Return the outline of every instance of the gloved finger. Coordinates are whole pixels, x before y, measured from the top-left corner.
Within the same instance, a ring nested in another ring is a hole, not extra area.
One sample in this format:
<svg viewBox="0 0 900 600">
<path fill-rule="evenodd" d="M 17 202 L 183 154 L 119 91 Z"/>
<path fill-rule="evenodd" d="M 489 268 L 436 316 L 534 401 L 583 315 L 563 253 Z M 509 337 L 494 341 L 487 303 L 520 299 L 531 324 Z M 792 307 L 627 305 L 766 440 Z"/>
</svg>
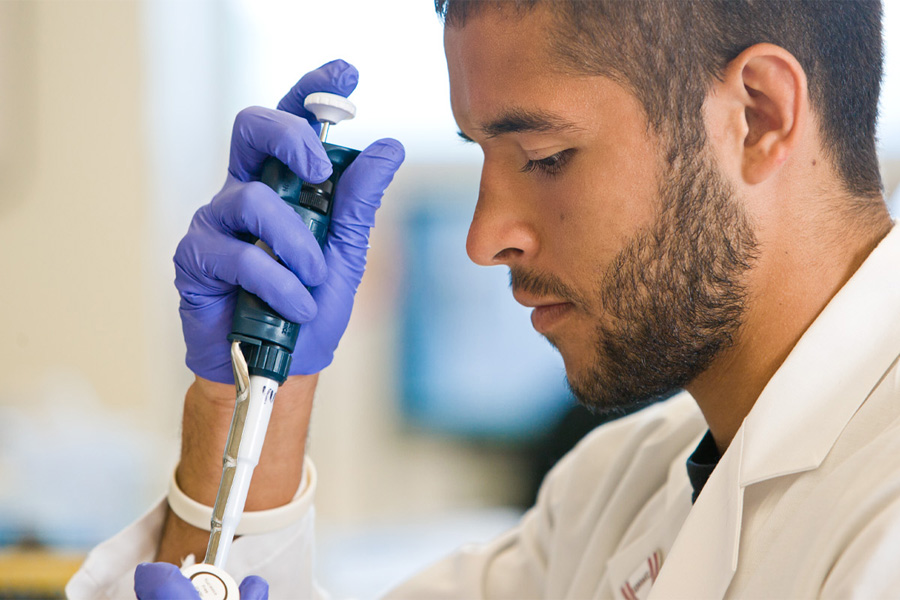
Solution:
<svg viewBox="0 0 900 600">
<path fill-rule="evenodd" d="M 306 120 L 287 112 L 259 107 L 248 107 L 239 112 L 234 121 L 228 173 L 240 181 L 250 181 L 259 178 L 264 161 L 270 156 L 274 156 L 289 167 L 302 180 L 317 183 L 324 181 L 332 173 L 332 166 L 317 134 Z"/>
<path fill-rule="evenodd" d="M 268 595 L 269 587 L 267 582 L 259 576 L 252 575 L 244 578 L 239 587 L 240 596 L 241 600 L 268 600 Z"/>
<path fill-rule="evenodd" d="M 369 230 L 374 224 L 376 210 L 380 207 L 382 195 L 405 158 L 404 147 L 396 140 L 387 138 L 374 142 L 361 153 L 346 170 L 338 183 L 330 228 L 329 246 L 348 246 L 363 250 L 368 247 Z"/>
<path fill-rule="evenodd" d="M 304 101 L 309 94 L 317 92 L 328 92 L 347 97 L 355 90 L 358 82 L 358 72 L 356 68 L 343 60 L 338 59 L 329 62 L 303 76 L 281 100 L 278 104 L 277 108 L 308 120 L 318 129 L 318 123 L 314 115 L 304 108 Z"/>
<path fill-rule="evenodd" d="M 227 296 L 211 297 L 200 294 L 190 294 L 182 293 L 179 309 L 184 337 L 187 343 L 185 362 L 191 371 L 207 379 L 221 383 L 234 384 L 233 373 L 230 357 L 230 343 L 225 337 L 231 331 L 234 301 L 228 306 Z M 207 307 L 212 303 L 225 305 L 223 310 L 211 310 Z M 233 289 L 229 297 L 235 298 L 237 292 Z"/>
<path fill-rule="evenodd" d="M 134 589 L 138 600 L 200 600 L 200 596 L 193 586 L 190 580 L 182 575 L 180 571 L 175 565 L 167 563 L 141 563 L 136 568 L 134 578 L 135 582 Z"/>
<path fill-rule="evenodd" d="M 271 257 L 261 248 L 233 238 L 221 233 L 221 238 L 213 242 L 216 251 L 207 256 L 203 263 L 206 276 L 238 286 L 260 298 L 287 320 L 299 323 L 307 322 L 316 316 L 317 308 L 309 292 L 300 280 L 290 271 Z"/>
<path fill-rule="evenodd" d="M 270 188 L 261 182 L 251 182 L 244 184 L 236 183 L 230 186 L 209 205 L 210 214 L 224 230 L 233 233 L 249 233 L 265 242 L 291 271 L 307 286 L 316 286 L 323 282 L 327 273 L 327 267 L 317 240 L 299 215 Z"/>
</svg>

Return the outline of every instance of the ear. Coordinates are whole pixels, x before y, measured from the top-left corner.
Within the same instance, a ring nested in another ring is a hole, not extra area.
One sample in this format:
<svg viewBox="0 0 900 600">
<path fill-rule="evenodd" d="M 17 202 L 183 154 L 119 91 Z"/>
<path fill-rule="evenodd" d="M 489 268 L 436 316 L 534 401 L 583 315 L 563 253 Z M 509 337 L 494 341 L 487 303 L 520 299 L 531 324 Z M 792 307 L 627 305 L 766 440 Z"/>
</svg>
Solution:
<svg viewBox="0 0 900 600">
<path fill-rule="evenodd" d="M 717 132 L 711 131 L 712 138 L 725 141 L 724 150 L 732 155 L 725 160 L 740 169 L 741 178 L 748 184 L 759 184 L 775 174 L 797 149 L 810 120 L 806 74 L 798 61 L 783 48 L 770 44 L 758 44 L 748 48 L 729 63 L 723 73 L 721 81 L 715 83 L 711 92 L 707 109 L 708 124 L 712 127 L 725 127 Z"/>
</svg>

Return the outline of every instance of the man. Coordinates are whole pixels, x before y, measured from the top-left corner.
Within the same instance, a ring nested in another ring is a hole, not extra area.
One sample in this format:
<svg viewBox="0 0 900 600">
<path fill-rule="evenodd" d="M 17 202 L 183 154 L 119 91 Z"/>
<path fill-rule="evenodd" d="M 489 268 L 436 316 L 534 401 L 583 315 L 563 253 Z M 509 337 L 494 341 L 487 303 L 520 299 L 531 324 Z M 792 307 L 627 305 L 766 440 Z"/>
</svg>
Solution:
<svg viewBox="0 0 900 600">
<path fill-rule="evenodd" d="M 443 17 L 453 110 L 462 136 L 484 149 L 482 181 L 466 248 L 475 263 L 509 267 L 515 299 L 534 308 L 532 323 L 561 351 L 570 385 L 582 403 L 601 411 L 631 411 L 681 386 L 688 392 L 600 427 L 550 472 L 535 506 L 515 529 L 485 546 L 465 548 L 392 591 L 390 598 L 660 598 L 893 596 L 899 583 L 894 564 L 900 545 L 900 267 L 900 244 L 883 201 L 873 138 L 881 71 L 880 4 L 867 2 L 649 2 L 594 1 L 476 2 L 436 0 Z M 206 379 L 226 381 L 224 351 L 192 362 L 192 350 L 219 344 L 212 318 L 191 318 L 243 280 L 178 257 L 189 364 L 198 376 L 186 399 L 184 445 L 177 480 L 187 496 L 211 505 L 219 475 L 218 457 L 209 450 L 228 428 L 232 389 Z M 301 480 L 300 465 L 315 375 L 293 377 L 283 390 L 247 509 L 265 509 L 289 503 Z M 231 571 L 265 576 L 277 597 L 311 597 L 312 514 L 305 508 L 297 522 L 281 530 L 236 541 Z M 187 553 L 202 554 L 208 534 L 160 508 L 89 559 L 81 577 L 94 576 L 101 557 L 145 543 L 122 559 L 120 585 L 133 562 L 155 558 L 178 564 Z M 234 243 L 224 229 L 245 231 L 260 215 L 235 224 L 219 197 L 198 215 L 184 243 L 199 254 Z M 312 374 L 327 362 L 345 321 L 314 307 L 299 290 L 295 301 L 260 286 L 260 295 L 292 319 L 329 322 L 324 349 L 303 371 Z M 346 197 L 372 208 L 397 164 L 397 146 L 383 141 Z M 268 232 L 273 248 L 301 281 L 312 285 L 345 269 L 340 252 L 325 252 L 325 270 L 313 252 L 291 252 L 278 232 Z M 232 168 L 246 156 L 246 130 L 256 127 L 245 118 L 233 142 Z M 290 138 L 298 156 L 317 156 L 304 133 Z M 138 570 L 138 584 L 152 594 L 156 565 Z M 313 164 L 294 158 L 297 174 L 322 177 Z M 296 503 L 310 501 L 312 483 L 306 482 Z M 349 304 L 355 283 L 335 293 Z M 355 219 L 367 230 L 373 209 Z M 289 156 L 274 142 L 264 153 Z"/>
</svg>

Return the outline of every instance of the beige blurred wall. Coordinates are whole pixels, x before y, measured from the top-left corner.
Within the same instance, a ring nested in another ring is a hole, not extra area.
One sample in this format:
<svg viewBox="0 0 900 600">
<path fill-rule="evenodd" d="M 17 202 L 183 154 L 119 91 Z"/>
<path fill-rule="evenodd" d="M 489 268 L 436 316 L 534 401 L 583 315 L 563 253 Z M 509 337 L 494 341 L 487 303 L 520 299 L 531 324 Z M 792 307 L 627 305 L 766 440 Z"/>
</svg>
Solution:
<svg viewBox="0 0 900 600">
<path fill-rule="evenodd" d="M 69 1 L 0 1 L 0 92 L 4 97 L 0 109 L 0 222 L 2 291 L 0 365 L 7 397 L 28 399 L 29 386 L 59 368 L 81 372 L 105 405 L 146 405 L 149 395 L 143 270 L 147 208 L 142 130 L 142 72 L 140 66 L 139 3 L 131 2 Z"/>
<path fill-rule="evenodd" d="M 880 164 L 885 195 L 887 199 L 892 200 L 894 195 L 900 186 L 900 159 L 895 158 L 882 158 Z M 896 206 L 896 201 L 891 208 L 896 211 L 900 206 Z"/>
</svg>

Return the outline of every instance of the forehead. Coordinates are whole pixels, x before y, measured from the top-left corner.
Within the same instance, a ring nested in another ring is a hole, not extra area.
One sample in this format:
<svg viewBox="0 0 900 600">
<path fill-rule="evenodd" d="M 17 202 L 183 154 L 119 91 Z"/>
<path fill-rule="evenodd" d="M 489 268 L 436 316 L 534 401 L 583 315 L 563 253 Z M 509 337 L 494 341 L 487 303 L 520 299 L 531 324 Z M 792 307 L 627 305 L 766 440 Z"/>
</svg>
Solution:
<svg viewBox="0 0 900 600">
<path fill-rule="evenodd" d="M 469 17 L 464 25 L 447 25 L 444 29 L 444 41 L 448 62 L 470 64 L 476 58 L 476 65 L 487 68 L 520 67 L 530 64 L 548 62 L 547 43 L 552 31 L 551 15 L 543 8 L 520 13 L 498 7 L 494 9 L 486 9 Z"/>
<path fill-rule="evenodd" d="M 473 138 L 480 134 L 487 138 L 493 137 L 491 123 L 504 122 L 504 116 L 527 114 L 565 121 L 583 128 L 602 127 L 609 133 L 626 122 L 638 128 L 645 127 L 644 114 L 636 98 L 627 90 L 611 79 L 597 75 L 574 74 L 571 69 L 565 68 L 553 51 L 552 40 L 558 34 L 553 16 L 547 8 L 538 7 L 525 13 L 517 13 L 509 9 L 492 10 L 488 9 L 469 19 L 464 26 L 449 26 L 445 28 L 444 40 L 450 81 L 451 104 L 454 116 L 463 133 Z"/>
<path fill-rule="evenodd" d="M 557 93 L 551 82 L 564 77 L 555 65 L 551 55 L 549 43 L 553 25 L 548 11 L 538 8 L 523 14 L 501 9 L 495 10 L 488 9 L 468 20 L 464 26 L 449 26 L 445 28 L 444 42 L 451 88 L 451 102 L 458 119 L 493 111 L 516 100 L 520 102 L 546 97 Z"/>
</svg>

